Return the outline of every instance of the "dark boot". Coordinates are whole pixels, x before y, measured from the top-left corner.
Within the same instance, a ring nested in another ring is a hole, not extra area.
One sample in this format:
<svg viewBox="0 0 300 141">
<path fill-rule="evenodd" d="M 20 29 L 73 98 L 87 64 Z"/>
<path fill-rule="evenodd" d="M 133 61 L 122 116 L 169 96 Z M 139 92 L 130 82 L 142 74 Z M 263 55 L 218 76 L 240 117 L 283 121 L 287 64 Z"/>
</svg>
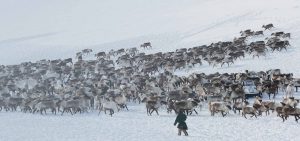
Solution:
<svg viewBox="0 0 300 141">
<path fill-rule="evenodd" d="M 183 130 L 179 129 L 178 130 L 178 136 L 181 136 L 181 131 Z"/>
<path fill-rule="evenodd" d="M 187 135 L 188 137 L 188 134 L 186 130 L 183 130 L 183 131 L 186 137 Z"/>
</svg>

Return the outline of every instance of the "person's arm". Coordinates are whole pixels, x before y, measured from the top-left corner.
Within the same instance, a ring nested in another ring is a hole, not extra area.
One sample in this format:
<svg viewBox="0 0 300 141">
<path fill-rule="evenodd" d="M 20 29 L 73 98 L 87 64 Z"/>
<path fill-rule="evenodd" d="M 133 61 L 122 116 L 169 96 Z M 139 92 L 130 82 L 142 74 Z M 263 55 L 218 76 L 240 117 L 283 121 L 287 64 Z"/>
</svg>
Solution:
<svg viewBox="0 0 300 141">
<path fill-rule="evenodd" d="M 178 117 L 177 115 L 175 122 L 174 121 L 174 125 L 175 127 L 178 122 Z"/>
</svg>

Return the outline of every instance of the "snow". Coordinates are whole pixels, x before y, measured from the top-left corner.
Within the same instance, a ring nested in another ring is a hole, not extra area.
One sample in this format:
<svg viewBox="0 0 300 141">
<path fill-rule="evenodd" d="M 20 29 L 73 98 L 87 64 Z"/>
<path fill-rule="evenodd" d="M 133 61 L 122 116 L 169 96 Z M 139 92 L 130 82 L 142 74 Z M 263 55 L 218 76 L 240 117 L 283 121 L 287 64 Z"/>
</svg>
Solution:
<svg viewBox="0 0 300 141">
<path fill-rule="evenodd" d="M 89 0 L 84 0 L 62 1 L 56 0 L 45 2 L 34 0 L 23 2 L 15 0 L 8 1 L 0 1 L 0 18 L 4 21 L 0 23 L 0 46 L 1 50 L 0 57 L 0 64 L 17 64 L 24 61 L 35 61 L 43 59 L 55 59 L 65 57 L 75 57 L 75 53 L 85 48 L 93 48 L 94 52 L 116 48 L 139 46 L 143 42 L 151 41 L 154 46 L 153 52 L 174 50 L 175 48 L 190 47 L 221 41 L 231 40 L 238 35 L 240 30 L 251 29 L 260 30 L 263 24 L 273 23 L 278 31 L 291 32 L 293 38 L 291 43 L 295 47 L 298 42 L 299 34 L 299 29 L 296 28 L 300 22 L 299 8 L 300 4 L 299 0 L 276 1 L 270 0 L 261 1 L 257 0 L 252 1 L 248 0 L 229 0 L 225 2 L 221 0 L 192 0 L 188 2 L 179 0 L 171 0 L 161 1 L 157 0 L 149 1 L 131 0 L 130 2 L 113 0 L 109 1 Z M 296 48 L 291 55 L 296 58 L 298 49 Z"/>
<path fill-rule="evenodd" d="M 76 52 L 86 48 L 92 48 L 94 52 L 113 49 L 134 47 L 148 41 L 152 42 L 153 50 L 143 50 L 149 53 L 172 51 L 178 48 L 187 48 L 200 45 L 209 44 L 213 42 L 230 40 L 239 35 L 239 31 L 247 29 L 260 30 L 263 24 L 273 23 L 276 28 L 264 33 L 268 37 L 272 32 L 281 31 L 290 32 L 292 37 L 290 41 L 292 46 L 286 51 L 270 53 L 265 57 L 252 59 L 252 55 L 235 62 L 231 67 L 211 67 L 207 64 L 187 70 L 176 72 L 181 75 L 185 75 L 194 72 L 212 73 L 217 72 L 243 72 L 247 69 L 257 71 L 280 68 L 284 73 L 294 73 L 294 77 L 300 77 L 300 49 L 297 45 L 300 45 L 300 0 L 294 0 L 204 0 L 191 0 L 187 1 L 177 0 L 158 0 L 144 1 L 138 0 L 122 1 L 112 0 L 108 1 L 98 0 L 53 0 L 49 1 L 31 0 L 24 1 L 14 0 L 0 0 L 0 63 L 5 65 L 18 64 L 25 61 L 35 61 L 43 59 L 52 59 L 74 57 Z M 129 103 L 129 111 L 119 111 L 112 117 L 101 113 L 99 117 L 96 111 L 72 116 L 67 114 L 63 115 L 43 115 L 18 112 L 0 112 L 0 141 L 22 141 L 26 140 L 35 141 L 73 141 L 100 140 L 111 141 L 128 140 L 132 141 L 169 140 L 248 140 L 269 140 L 273 141 L 286 140 L 300 140 L 298 133 L 300 126 L 291 117 L 284 123 L 274 112 L 272 115 L 246 119 L 231 112 L 229 116 L 223 118 L 219 115 L 212 117 L 207 110 L 207 107 L 197 115 L 189 116 L 187 121 L 190 137 L 177 137 L 177 128 L 173 126 L 175 114 L 167 114 L 165 109 L 160 109 L 160 115 L 147 116 L 144 104 Z M 253 40 L 263 39 L 265 37 L 259 37 Z"/>
<path fill-rule="evenodd" d="M 1 122 L 0 126 L 2 130 L 0 131 L 1 140 L 10 141 L 19 141 L 23 140 L 38 141 L 42 140 L 45 141 L 72 141 L 99 140 L 114 141 L 123 140 L 138 141 L 142 140 L 147 141 L 155 140 L 159 141 L 168 140 L 202 140 L 206 141 L 213 140 L 243 140 L 247 141 L 260 140 L 273 140 L 271 141 L 287 140 L 296 141 L 300 139 L 297 133 L 300 127 L 291 116 L 284 124 L 281 119 L 274 113 L 268 116 L 263 115 L 262 117 L 245 119 L 239 115 L 231 114 L 224 118 L 219 114 L 212 117 L 206 108 L 197 115 L 188 116 L 187 122 L 189 129 L 188 131 L 190 136 L 186 137 L 182 136 L 177 136 L 177 128 L 173 125 L 175 118 L 175 114 L 167 114 L 165 109 L 160 109 L 160 115 L 153 114 L 152 116 L 147 116 L 144 104 L 129 104 L 129 111 L 121 111 L 117 113 L 112 117 L 103 113 L 98 116 L 98 112 L 93 112 L 82 114 L 78 114 L 73 116 L 66 114 L 62 115 L 54 115 L 50 114 L 46 115 L 33 114 L 17 112 L 1 112 L 0 115 Z"/>
</svg>

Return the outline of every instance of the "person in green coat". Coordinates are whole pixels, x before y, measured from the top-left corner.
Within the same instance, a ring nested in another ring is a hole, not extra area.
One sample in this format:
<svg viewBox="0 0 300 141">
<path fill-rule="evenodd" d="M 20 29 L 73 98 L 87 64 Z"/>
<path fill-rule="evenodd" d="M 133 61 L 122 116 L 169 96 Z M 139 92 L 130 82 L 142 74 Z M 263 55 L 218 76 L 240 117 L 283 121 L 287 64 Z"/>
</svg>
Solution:
<svg viewBox="0 0 300 141">
<path fill-rule="evenodd" d="M 183 110 L 180 110 L 179 114 L 178 114 L 174 123 L 174 125 L 175 127 L 178 122 L 178 127 L 177 125 L 178 131 L 178 135 L 181 136 L 181 132 L 184 132 L 185 136 L 189 136 L 188 135 L 187 131 L 188 129 L 186 122 L 185 122 L 187 118 L 187 116 L 185 115 Z"/>
</svg>

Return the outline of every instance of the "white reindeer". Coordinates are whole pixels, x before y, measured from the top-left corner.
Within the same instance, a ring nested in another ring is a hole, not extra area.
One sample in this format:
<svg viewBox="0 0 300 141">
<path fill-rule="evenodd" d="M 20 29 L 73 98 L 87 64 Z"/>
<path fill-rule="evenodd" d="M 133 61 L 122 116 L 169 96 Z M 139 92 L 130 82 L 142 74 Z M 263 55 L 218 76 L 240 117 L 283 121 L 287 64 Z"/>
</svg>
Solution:
<svg viewBox="0 0 300 141">
<path fill-rule="evenodd" d="M 285 92 L 286 95 L 285 98 L 292 97 L 293 97 L 294 91 L 294 85 L 295 84 L 292 83 L 288 84 L 288 85 Z"/>
<path fill-rule="evenodd" d="M 125 103 L 127 103 L 127 99 L 123 93 L 122 95 L 118 96 L 117 95 L 114 99 L 114 102 L 121 108 L 126 108 L 128 110 L 127 104 Z"/>
<path fill-rule="evenodd" d="M 119 109 L 117 103 L 116 103 L 112 100 L 111 99 L 107 99 L 103 98 L 102 100 L 101 98 L 101 107 L 98 114 L 99 115 L 101 111 L 104 111 L 106 115 L 106 111 L 109 110 L 110 112 L 109 116 L 110 115 L 112 116 L 114 113 L 114 112 L 118 110 L 119 112 Z"/>
</svg>

